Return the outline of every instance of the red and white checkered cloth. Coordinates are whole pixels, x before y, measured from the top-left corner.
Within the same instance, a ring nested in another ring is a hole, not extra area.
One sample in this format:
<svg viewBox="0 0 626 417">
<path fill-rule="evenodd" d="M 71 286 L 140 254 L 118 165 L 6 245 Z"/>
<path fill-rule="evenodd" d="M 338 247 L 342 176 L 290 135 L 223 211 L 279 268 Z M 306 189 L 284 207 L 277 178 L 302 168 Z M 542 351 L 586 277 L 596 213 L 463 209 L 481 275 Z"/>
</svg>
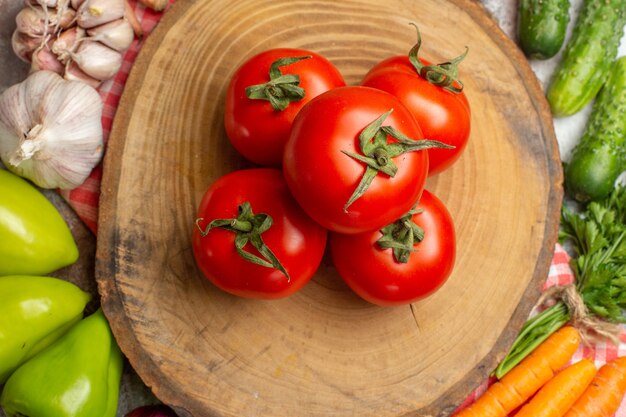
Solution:
<svg viewBox="0 0 626 417">
<path fill-rule="evenodd" d="M 113 79 L 106 82 L 98 89 L 104 103 L 102 119 L 105 146 L 108 139 L 118 104 L 131 68 L 146 38 L 158 23 L 164 12 L 155 12 L 132 0 L 128 0 L 142 26 L 144 36 L 140 39 L 135 39 L 130 47 L 125 53 L 121 69 Z M 93 233 L 97 233 L 97 225 L 100 184 L 102 177 L 102 164 L 99 164 L 80 187 L 67 191 L 61 191 L 61 194 Z M 175 1 L 170 0 L 170 5 Z"/>
<path fill-rule="evenodd" d="M 134 0 L 130 0 L 144 31 L 144 37 L 140 40 L 135 40 L 125 55 L 123 65 L 116 77 L 98 88 L 104 102 L 104 112 L 102 117 L 105 145 L 108 138 L 117 107 L 132 65 L 145 39 L 161 18 L 163 12 L 155 12 L 145 8 Z M 74 190 L 61 192 L 62 194 L 84 222 L 95 234 L 97 230 L 97 223 L 100 183 L 102 176 L 102 166 L 98 165 L 94 170 L 84 184 Z M 611 344 L 599 343 L 592 347 L 580 347 L 571 361 L 575 362 L 584 357 L 593 359 L 598 367 L 608 361 L 617 357 L 626 355 L 626 333 L 623 329 L 621 338 L 622 342 L 618 348 Z M 545 287 L 566 284 L 573 282 L 575 276 L 569 266 L 569 257 L 562 247 L 557 244 Z M 459 410 L 469 405 L 493 383 L 493 379 L 486 380 L 459 406 Z M 616 417 L 626 417 L 626 402 L 624 402 L 616 414 Z M 169 1 L 173 4 L 175 0 Z"/>
</svg>

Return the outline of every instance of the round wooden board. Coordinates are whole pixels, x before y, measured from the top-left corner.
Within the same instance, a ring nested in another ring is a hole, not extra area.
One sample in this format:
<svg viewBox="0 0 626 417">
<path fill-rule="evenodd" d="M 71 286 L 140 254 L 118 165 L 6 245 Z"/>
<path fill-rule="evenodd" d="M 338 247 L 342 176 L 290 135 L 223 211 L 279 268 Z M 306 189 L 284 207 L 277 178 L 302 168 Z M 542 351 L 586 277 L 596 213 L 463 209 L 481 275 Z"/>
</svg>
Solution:
<svg viewBox="0 0 626 417">
<path fill-rule="evenodd" d="M 510 344 L 536 300 L 549 267 L 556 238 L 562 194 L 560 162 L 548 107 L 538 84 L 521 53 L 477 4 L 467 0 L 345 0 L 205 1 L 179 0 L 147 41 L 134 66 L 117 113 L 105 161 L 96 263 L 96 273 L 104 309 L 120 345 L 139 374 L 161 400 L 173 406 L 183 416 L 282 416 L 446 416 L 488 375 Z M 459 54 L 466 44 L 471 50 L 460 71 L 473 112 L 470 144 L 457 165 L 428 182 L 427 188 L 440 197 L 451 211 L 457 228 L 459 252 L 455 271 L 440 291 L 426 300 L 401 308 L 380 308 L 362 301 L 346 287 L 327 260 L 306 288 L 287 299 L 275 301 L 244 300 L 223 293 L 202 278 L 195 265 L 190 246 L 195 211 L 206 188 L 220 175 L 248 165 L 230 147 L 222 123 L 224 90 L 234 69 L 252 54 L 271 47 L 297 47 L 318 51 L 336 64 L 351 84 L 357 83 L 371 65 L 388 56 L 406 53 L 416 38 L 409 22 L 419 23 L 424 38 L 423 56 L 438 62 Z"/>
</svg>

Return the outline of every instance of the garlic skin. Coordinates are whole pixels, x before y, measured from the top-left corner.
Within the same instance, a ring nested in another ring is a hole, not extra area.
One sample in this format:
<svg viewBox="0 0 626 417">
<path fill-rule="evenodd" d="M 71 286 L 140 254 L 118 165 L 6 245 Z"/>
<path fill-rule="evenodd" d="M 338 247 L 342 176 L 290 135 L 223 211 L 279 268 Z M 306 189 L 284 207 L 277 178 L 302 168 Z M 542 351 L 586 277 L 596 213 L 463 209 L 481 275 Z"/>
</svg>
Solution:
<svg viewBox="0 0 626 417">
<path fill-rule="evenodd" d="M 42 37 L 52 30 L 53 26 L 52 20 L 49 15 L 46 16 L 47 11 L 44 11 L 41 7 L 34 6 L 30 7 L 27 7 L 18 12 L 15 19 L 17 31 L 25 35 L 32 37 Z M 47 20 L 48 24 L 46 27 L 46 21 Z"/>
<path fill-rule="evenodd" d="M 127 0 L 22 0 L 25 6 L 16 16 L 16 27 L 11 40 L 13 50 L 20 59 L 31 64 L 31 71 L 51 70 L 70 80 L 76 80 L 84 82 L 91 86 L 96 86 L 113 77 L 122 66 L 122 55 L 131 45 L 135 37 L 142 35 L 141 26 Z"/>
<path fill-rule="evenodd" d="M 31 57 L 31 68 L 33 71 L 46 70 L 52 71 L 61 75 L 65 72 L 65 68 L 62 62 L 58 59 L 57 55 L 53 53 L 47 45 L 43 46 L 34 51 Z"/>
<path fill-rule="evenodd" d="M 134 38 L 134 32 L 130 23 L 124 18 L 123 18 L 87 30 L 87 33 L 92 41 L 98 41 L 107 46 L 117 51 L 124 51 L 129 48 Z"/>
<path fill-rule="evenodd" d="M 80 44 L 76 52 L 71 54 L 71 58 L 80 68 L 84 72 L 91 77 L 103 81 L 110 79 L 118 72 L 121 67 L 123 58 L 120 53 L 98 42 L 87 41 Z"/>
<path fill-rule="evenodd" d="M 32 57 L 32 61 L 31 70 L 35 72 L 38 71 L 45 70 L 54 72 L 60 75 L 63 75 L 65 71 L 65 67 L 56 57 L 53 53 L 46 49 L 41 49 L 34 53 Z"/>
<path fill-rule="evenodd" d="M 11 41 L 13 50 L 16 55 L 23 61 L 27 62 L 31 62 L 31 58 L 34 51 L 38 48 L 42 41 L 40 38 L 34 38 L 24 34 L 18 31 L 14 31 L 12 35 Z"/>
<path fill-rule="evenodd" d="M 85 0 L 71 0 L 71 6 L 74 10 L 78 10 L 84 1 Z"/>
<path fill-rule="evenodd" d="M 76 26 L 61 33 L 53 43 L 51 48 L 61 62 L 66 63 L 71 59 L 71 55 L 78 47 L 79 42 L 85 35 L 84 29 Z"/>
<path fill-rule="evenodd" d="M 22 9 L 15 17 L 16 25 L 16 30 L 26 35 L 33 37 L 44 37 L 55 32 L 58 29 L 64 29 L 69 27 L 74 21 L 77 12 L 70 8 L 62 9 L 50 9 L 39 6 L 30 6 Z"/>
<path fill-rule="evenodd" d="M 26 80 L 7 89 L 0 96 L 0 159 L 8 169 L 43 188 L 73 189 L 83 183 L 92 170 L 101 160 L 103 152 L 103 143 L 101 117 L 103 105 L 99 94 L 91 87 L 81 82 L 67 81 L 54 72 L 43 70 L 31 74 Z"/>
<path fill-rule="evenodd" d="M 84 0 L 77 12 L 77 22 L 79 26 L 87 29 L 122 18 L 124 15 L 125 10 L 124 5 L 124 0 Z"/>
<path fill-rule="evenodd" d="M 64 77 L 66 80 L 70 80 L 83 82 L 90 86 L 94 88 L 98 88 L 103 82 L 87 75 L 84 71 L 82 71 L 75 62 L 71 62 L 66 66 Z"/>
</svg>

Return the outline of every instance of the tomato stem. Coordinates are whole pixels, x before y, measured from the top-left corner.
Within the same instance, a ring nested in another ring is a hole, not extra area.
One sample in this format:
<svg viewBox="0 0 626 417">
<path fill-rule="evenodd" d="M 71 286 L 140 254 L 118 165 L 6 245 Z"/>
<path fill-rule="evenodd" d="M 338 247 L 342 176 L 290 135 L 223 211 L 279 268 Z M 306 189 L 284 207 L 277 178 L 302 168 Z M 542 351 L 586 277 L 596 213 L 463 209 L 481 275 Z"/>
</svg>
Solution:
<svg viewBox="0 0 626 417">
<path fill-rule="evenodd" d="M 250 99 L 265 100 L 269 101 L 273 108 L 277 111 L 285 110 L 291 102 L 301 100 L 305 95 L 305 90 L 299 86 L 300 82 L 300 77 L 296 74 L 282 74 L 280 67 L 290 65 L 302 60 L 312 58 L 312 56 L 305 56 L 301 57 L 287 57 L 278 59 L 271 64 L 269 72 L 270 80 L 266 83 L 249 86 L 245 90 L 246 96 Z"/>
<path fill-rule="evenodd" d="M 231 226 L 234 229 L 238 231 L 245 232 L 250 232 L 253 228 L 252 224 L 248 221 L 242 221 L 238 219 L 232 219 Z"/>
<path fill-rule="evenodd" d="M 366 170 L 355 190 L 343 208 L 346 213 L 350 205 L 364 194 L 375 177 L 381 172 L 391 177 L 395 176 L 398 170 L 393 158 L 408 152 L 419 151 L 434 148 L 445 148 L 449 149 L 454 147 L 438 141 L 425 139 L 417 140 L 412 139 L 390 126 L 383 126 L 384 120 L 392 113 L 393 109 L 387 111 L 363 129 L 359 136 L 359 144 L 362 155 L 344 150 L 340 151 L 367 166 Z M 394 142 L 389 143 L 388 139 L 389 135 L 393 138 Z"/>
<path fill-rule="evenodd" d="M 409 23 L 414 26 L 417 32 L 417 42 L 411 49 L 408 56 L 411 63 L 419 75 L 430 83 L 457 94 L 462 92 L 464 87 L 463 83 L 458 78 L 458 66 L 468 54 L 469 49 L 466 45 L 465 50 L 462 54 L 451 60 L 446 62 L 434 65 L 426 65 L 419 59 L 419 52 L 422 42 L 421 35 L 418 26 L 413 23 Z"/>
<path fill-rule="evenodd" d="M 249 202 L 245 202 L 238 206 L 238 217 L 231 219 L 216 219 L 210 222 L 206 228 L 201 228 L 200 223 L 205 219 L 201 218 L 196 219 L 195 223 L 202 237 L 207 236 L 211 229 L 220 228 L 235 233 L 235 247 L 238 254 L 245 260 L 261 266 L 278 269 L 287 277 L 287 281 L 290 282 L 290 276 L 286 270 L 275 255 L 263 241 L 260 235 L 271 228 L 273 221 L 272 217 L 267 214 L 254 214 L 252 210 Z M 264 257 L 262 258 L 244 250 L 245 246 L 249 243 Z"/>
<path fill-rule="evenodd" d="M 407 263 L 412 253 L 415 252 L 414 245 L 420 242 L 424 239 L 424 230 L 412 221 L 413 215 L 420 213 L 424 210 L 413 209 L 395 222 L 381 229 L 382 236 L 377 242 L 378 246 L 384 249 L 392 249 L 393 255 L 396 261 L 400 263 Z"/>
</svg>

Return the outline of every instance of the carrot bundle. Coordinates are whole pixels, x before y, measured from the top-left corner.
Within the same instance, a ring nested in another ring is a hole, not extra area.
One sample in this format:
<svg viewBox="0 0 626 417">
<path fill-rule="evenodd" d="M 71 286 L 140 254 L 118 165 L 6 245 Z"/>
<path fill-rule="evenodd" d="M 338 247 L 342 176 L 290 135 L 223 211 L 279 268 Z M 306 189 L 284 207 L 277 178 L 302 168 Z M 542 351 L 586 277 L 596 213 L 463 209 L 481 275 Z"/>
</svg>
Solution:
<svg viewBox="0 0 626 417">
<path fill-rule="evenodd" d="M 619 407 L 626 392 L 626 357 L 620 357 L 602 366 L 591 383 L 580 397 L 565 415 L 565 417 L 608 417 L 613 416 Z"/>
<path fill-rule="evenodd" d="M 500 381 L 490 386 L 484 394 L 474 403 L 457 414 L 456 417 L 504 417 L 521 405 L 536 392 L 547 382 L 552 379 L 561 368 L 566 365 L 578 347 L 580 340 L 580 336 L 577 330 L 571 326 L 564 326 L 547 339 L 519 364 L 505 375 Z"/>
<path fill-rule="evenodd" d="M 516 415 L 516 417 L 563 417 L 589 385 L 596 374 L 597 370 L 593 362 L 589 359 L 582 359 L 582 360 L 564 369 L 542 387 L 538 392 Z"/>
</svg>

